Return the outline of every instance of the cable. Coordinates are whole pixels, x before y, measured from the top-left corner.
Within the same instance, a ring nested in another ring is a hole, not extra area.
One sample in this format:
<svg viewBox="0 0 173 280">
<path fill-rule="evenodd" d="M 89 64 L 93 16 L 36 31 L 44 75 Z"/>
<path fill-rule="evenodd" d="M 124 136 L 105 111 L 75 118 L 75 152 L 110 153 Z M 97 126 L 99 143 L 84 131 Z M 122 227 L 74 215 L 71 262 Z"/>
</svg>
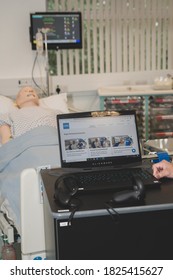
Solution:
<svg viewBox="0 0 173 280">
<path fill-rule="evenodd" d="M 34 75 L 34 70 L 38 56 L 38 52 L 36 52 L 36 54 L 33 65 L 32 70 L 32 79 L 37 88 L 38 88 L 43 92 L 46 97 L 47 95 L 47 93 L 39 86 L 35 80 Z"/>
<path fill-rule="evenodd" d="M 77 206 L 73 208 L 69 217 L 68 222 L 68 226 L 72 224 L 71 223 L 76 211 L 77 211 L 78 207 L 79 206 Z"/>
<path fill-rule="evenodd" d="M 71 223 L 75 213 L 76 212 L 78 207 L 74 207 L 74 209 L 72 210 L 68 220 L 68 226 L 72 224 Z"/>
<path fill-rule="evenodd" d="M 81 204 L 81 203 L 80 199 L 76 198 L 74 198 L 73 201 L 75 201 L 74 204 L 74 206 L 71 206 L 71 210 L 72 210 L 68 220 L 68 225 L 71 225 L 72 220 L 76 212 L 79 208 Z"/>
<path fill-rule="evenodd" d="M 105 203 L 106 209 L 111 217 L 114 221 L 117 225 L 120 221 L 120 216 L 118 212 L 107 202 Z"/>
</svg>

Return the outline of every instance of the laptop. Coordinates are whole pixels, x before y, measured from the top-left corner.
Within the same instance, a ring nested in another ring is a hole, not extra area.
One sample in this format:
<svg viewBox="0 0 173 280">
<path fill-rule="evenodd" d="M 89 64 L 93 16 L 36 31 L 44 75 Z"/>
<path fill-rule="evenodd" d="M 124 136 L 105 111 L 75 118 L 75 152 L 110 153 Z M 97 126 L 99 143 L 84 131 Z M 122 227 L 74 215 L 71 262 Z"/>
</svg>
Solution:
<svg viewBox="0 0 173 280">
<path fill-rule="evenodd" d="M 61 167 L 70 170 L 78 170 L 73 173 L 77 176 L 80 183 L 80 191 L 101 191 L 129 189 L 133 188 L 133 177 L 137 175 L 141 177 L 145 187 L 156 187 L 160 186 L 160 182 L 145 168 L 142 165 L 142 160 L 137 125 L 136 115 L 135 111 L 124 110 L 126 111 L 96 111 L 65 114 L 57 115 L 57 121 L 60 155 Z"/>
</svg>

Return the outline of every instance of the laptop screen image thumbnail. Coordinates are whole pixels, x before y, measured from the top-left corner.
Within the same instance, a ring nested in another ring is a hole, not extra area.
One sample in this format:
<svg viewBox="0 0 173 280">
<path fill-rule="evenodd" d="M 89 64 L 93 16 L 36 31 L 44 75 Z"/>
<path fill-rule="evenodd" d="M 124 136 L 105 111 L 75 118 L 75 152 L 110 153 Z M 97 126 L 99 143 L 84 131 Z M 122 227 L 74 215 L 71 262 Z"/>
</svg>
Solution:
<svg viewBox="0 0 173 280">
<path fill-rule="evenodd" d="M 128 163 L 139 162 L 141 159 L 136 121 L 136 116 L 134 111 L 126 111 L 116 112 L 116 114 L 104 113 L 107 111 L 89 112 L 60 115 L 57 115 L 60 150 L 62 167 L 81 167 L 81 168 L 97 166 L 112 166 L 124 163 Z"/>
</svg>

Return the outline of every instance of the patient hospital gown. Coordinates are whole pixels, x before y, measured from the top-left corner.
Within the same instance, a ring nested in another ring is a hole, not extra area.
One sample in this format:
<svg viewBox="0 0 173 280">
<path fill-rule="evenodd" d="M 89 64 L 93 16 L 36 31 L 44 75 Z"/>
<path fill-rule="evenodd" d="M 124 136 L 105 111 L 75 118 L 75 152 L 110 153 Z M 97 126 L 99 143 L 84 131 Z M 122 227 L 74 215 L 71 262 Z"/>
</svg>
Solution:
<svg viewBox="0 0 173 280">
<path fill-rule="evenodd" d="M 15 138 L 21 135 L 30 130 L 40 126 L 48 126 L 55 127 L 57 126 L 56 119 L 56 115 L 60 112 L 56 112 L 55 110 L 48 109 L 38 106 L 34 106 L 32 107 L 25 107 L 20 109 L 16 108 L 14 108 L 11 112 L 4 114 L 0 114 L 0 125 L 7 124 L 11 127 L 11 133 L 13 138 Z"/>
</svg>

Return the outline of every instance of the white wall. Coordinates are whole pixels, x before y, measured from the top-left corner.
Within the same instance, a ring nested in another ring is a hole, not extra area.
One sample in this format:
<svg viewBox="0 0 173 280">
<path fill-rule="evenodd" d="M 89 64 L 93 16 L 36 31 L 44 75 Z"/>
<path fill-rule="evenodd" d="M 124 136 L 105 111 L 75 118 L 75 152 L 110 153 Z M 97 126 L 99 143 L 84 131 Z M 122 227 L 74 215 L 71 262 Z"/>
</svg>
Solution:
<svg viewBox="0 0 173 280">
<path fill-rule="evenodd" d="M 91 90 L 96 90 L 100 87 L 109 86 L 130 85 L 134 85 L 136 84 L 140 85 L 145 84 L 149 84 L 149 85 L 153 84 L 155 78 L 161 76 L 166 77 L 168 73 L 169 74 L 173 76 L 173 71 L 172 69 L 170 70 L 151 71 L 131 72 L 124 72 L 95 74 L 89 75 L 91 74 L 79 75 L 57 76 L 52 77 L 51 80 L 50 87 L 51 85 L 51 90 L 54 91 L 57 85 L 62 86 L 62 89 L 66 89 L 69 92 L 87 91 Z"/>
<path fill-rule="evenodd" d="M 18 86 L 18 80 L 27 77 L 31 78 L 32 74 L 32 69 L 35 56 L 35 52 L 31 50 L 31 47 L 29 35 L 30 17 L 30 13 L 40 11 L 45 11 L 46 7 L 45 0 L 0 0 L 0 94 L 7 95 L 16 95 L 19 89 Z M 38 70 L 36 69 L 35 75 L 38 76 Z"/>
<path fill-rule="evenodd" d="M 31 76 L 32 67 L 35 54 L 31 49 L 29 38 L 30 14 L 32 12 L 41 11 L 45 11 L 45 0 L 0 0 L 0 79 L 6 79 L 24 77 Z"/>
</svg>

